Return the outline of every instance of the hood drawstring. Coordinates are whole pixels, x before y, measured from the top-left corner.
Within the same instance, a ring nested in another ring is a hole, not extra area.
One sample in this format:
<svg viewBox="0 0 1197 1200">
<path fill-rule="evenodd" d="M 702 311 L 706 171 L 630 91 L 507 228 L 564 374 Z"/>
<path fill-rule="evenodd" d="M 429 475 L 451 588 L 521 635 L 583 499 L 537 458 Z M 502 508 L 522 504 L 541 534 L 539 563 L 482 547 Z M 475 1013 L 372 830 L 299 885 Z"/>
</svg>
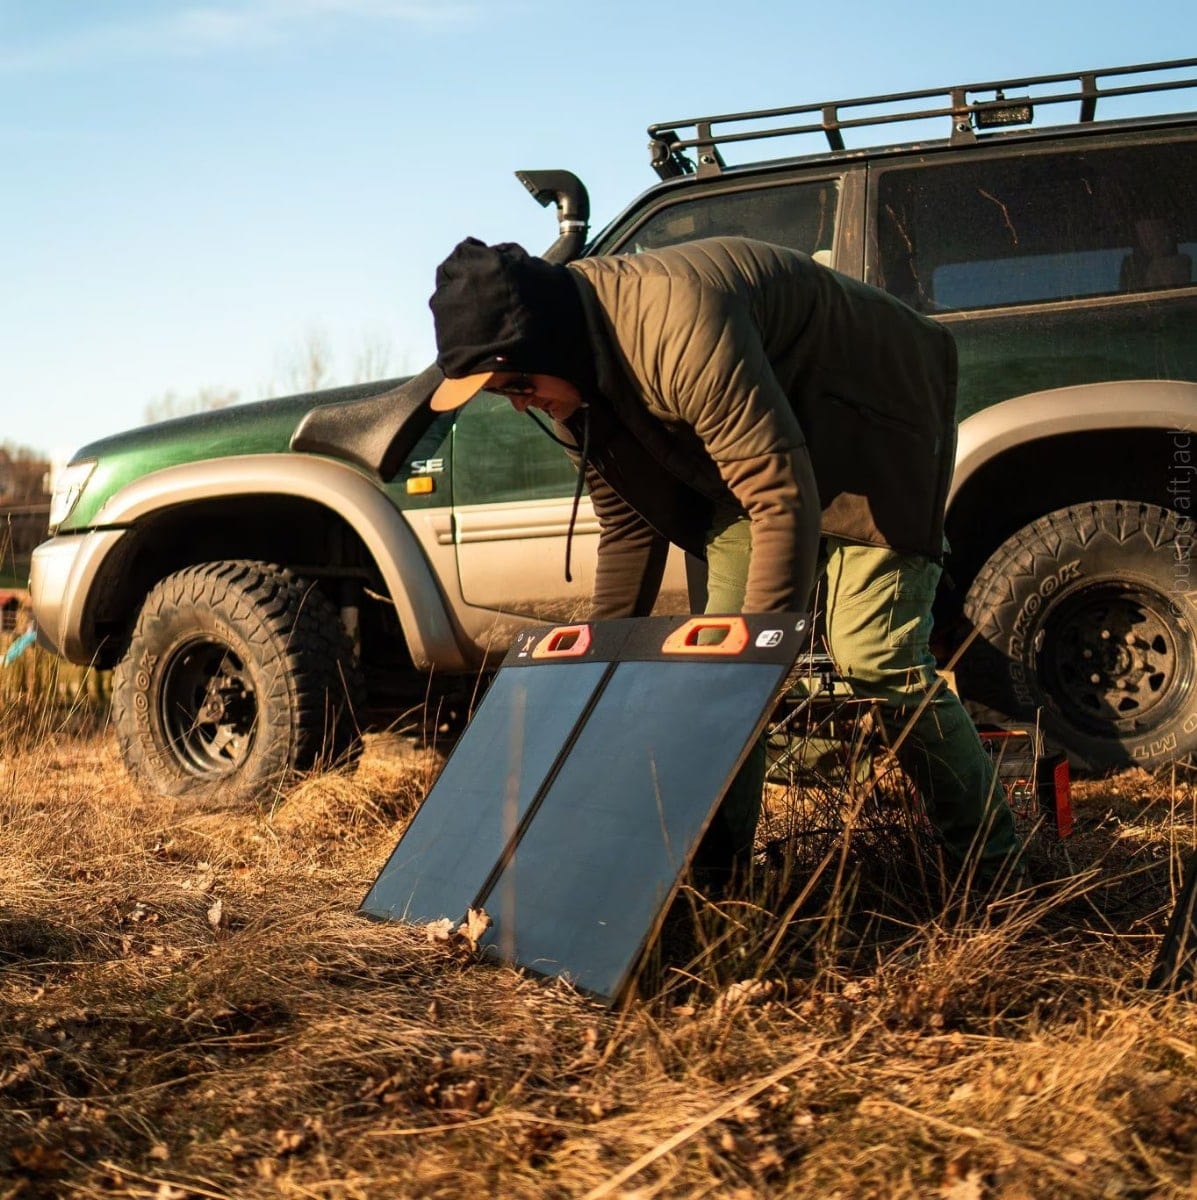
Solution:
<svg viewBox="0 0 1197 1200">
<path fill-rule="evenodd" d="M 564 575 L 567 583 L 573 582 L 573 578 L 570 570 L 572 541 L 585 479 L 585 473 L 590 447 L 591 425 L 590 409 L 585 405 L 582 409 L 583 423 L 583 438 L 581 454 L 566 541 Z"/>
<path fill-rule="evenodd" d="M 570 567 L 572 550 L 572 541 L 585 480 L 585 473 L 589 456 L 591 436 L 591 419 L 589 406 L 584 404 L 581 409 L 583 421 L 583 433 L 581 453 L 566 540 L 564 575 L 566 582 L 574 582 Z M 577 449 L 558 437 L 528 408 L 527 413 L 543 432 L 554 441 L 568 449 Z"/>
</svg>

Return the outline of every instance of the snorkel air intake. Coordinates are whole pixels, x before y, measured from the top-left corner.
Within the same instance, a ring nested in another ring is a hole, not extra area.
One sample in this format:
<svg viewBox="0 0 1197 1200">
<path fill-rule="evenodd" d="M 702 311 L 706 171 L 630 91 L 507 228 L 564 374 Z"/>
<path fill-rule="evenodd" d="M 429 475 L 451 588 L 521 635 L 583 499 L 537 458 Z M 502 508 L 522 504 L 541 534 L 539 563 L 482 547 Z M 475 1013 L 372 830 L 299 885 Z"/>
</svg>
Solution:
<svg viewBox="0 0 1197 1200">
<path fill-rule="evenodd" d="M 585 244 L 589 226 L 589 197 L 585 186 L 577 176 L 566 170 L 515 171 L 516 177 L 543 207 L 555 202 L 560 236 L 540 257 L 550 262 L 564 264 L 578 257 Z"/>
</svg>

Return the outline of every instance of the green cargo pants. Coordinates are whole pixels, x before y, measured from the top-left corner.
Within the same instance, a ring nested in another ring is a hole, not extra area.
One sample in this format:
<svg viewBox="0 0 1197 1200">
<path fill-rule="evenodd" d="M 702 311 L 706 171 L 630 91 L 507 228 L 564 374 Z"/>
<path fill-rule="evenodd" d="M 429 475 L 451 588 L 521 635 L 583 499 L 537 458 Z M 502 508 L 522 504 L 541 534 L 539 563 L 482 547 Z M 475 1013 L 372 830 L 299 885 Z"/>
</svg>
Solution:
<svg viewBox="0 0 1197 1200">
<path fill-rule="evenodd" d="M 891 741 L 898 737 L 938 679 L 930 647 L 931 606 L 942 568 L 927 558 L 826 537 L 820 562 L 829 649 L 836 666 L 856 696 L 880 700 L 882 718 Z M 980 878 L 995 877 L 1012 864 L 1019 847 L 1012 816 L 976 730 L 955 693 L 941 684 L 898 747 L 898 759 L 917 787 L 949 859 L 959 867 L 971 860 Z M 749 520 L 738 513 L 714 525 L 707 537 L 707 613 L 740 612 L 746 587 L 751 548 Z M 765 759 L 763 744 L 756 748 L 733 785 L 711 829 L 711 845 L 704 845 L 704 858 L 720 844 L 740 861 L 749 853 L 762 799 Z"/>
</svg>

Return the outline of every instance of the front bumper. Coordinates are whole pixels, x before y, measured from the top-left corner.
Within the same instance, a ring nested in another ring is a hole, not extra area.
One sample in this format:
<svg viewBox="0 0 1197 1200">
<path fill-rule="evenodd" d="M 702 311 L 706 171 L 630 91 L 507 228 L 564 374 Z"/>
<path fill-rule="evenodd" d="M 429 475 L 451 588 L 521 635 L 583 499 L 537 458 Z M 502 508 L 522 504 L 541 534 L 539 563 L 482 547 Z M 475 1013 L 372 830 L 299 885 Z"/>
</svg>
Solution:
<svg viewBox="0 0 1197 1200">
<path fill-rule="evenodd" d="M 52 537 L 33 551 L 30 573 L 30 595 L 40 646 L 76 664 L 85 665 L 91 662 L 98 648 L 95 632 L 86 619 L 94 583 L 104 561 L 126 534 L 126 530 L 113 529 Z"/>
</svg>

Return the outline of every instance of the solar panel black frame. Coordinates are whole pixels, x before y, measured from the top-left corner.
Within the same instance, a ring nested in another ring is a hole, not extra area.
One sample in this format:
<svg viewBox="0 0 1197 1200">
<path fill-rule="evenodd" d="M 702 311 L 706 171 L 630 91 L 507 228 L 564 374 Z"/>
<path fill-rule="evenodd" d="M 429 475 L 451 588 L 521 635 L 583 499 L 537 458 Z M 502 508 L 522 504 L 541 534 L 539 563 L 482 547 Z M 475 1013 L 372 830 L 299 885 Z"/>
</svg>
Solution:
<svg viewBox="0 0 1197 1200">
<path fill-rule="evenodd" d="M 480 942 L 488 954 L 544 975 L 564 975 L 582 990 L 614 1003 L 627 988 L 718 805 L 768 719 L 776 695 L 807 637 L 808 621 L 802 614 L 766 614 L 741 617 L 652 618 L 533 630 L 517 639 L 482 704 L 362 905 L 364 915 L 417 922 L 463 918 L 467 908 L 484 908 L 495 923 Z M 506 744 L 508 765 L 501 786 L 493 778 L 497 746 Z M 612 737 L 622 742 L 623 754 L 610 753 Z M 639 852 L 639 869 L 625 869 Z M 446 887 L 445 868 L 457 871 Z"/>
</svg>

